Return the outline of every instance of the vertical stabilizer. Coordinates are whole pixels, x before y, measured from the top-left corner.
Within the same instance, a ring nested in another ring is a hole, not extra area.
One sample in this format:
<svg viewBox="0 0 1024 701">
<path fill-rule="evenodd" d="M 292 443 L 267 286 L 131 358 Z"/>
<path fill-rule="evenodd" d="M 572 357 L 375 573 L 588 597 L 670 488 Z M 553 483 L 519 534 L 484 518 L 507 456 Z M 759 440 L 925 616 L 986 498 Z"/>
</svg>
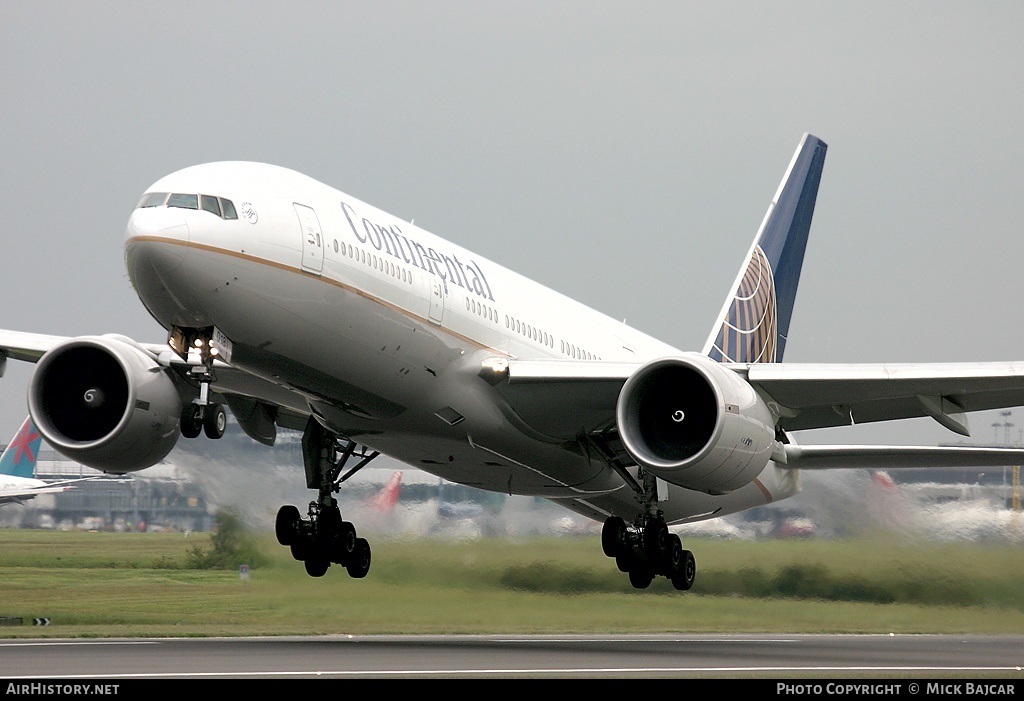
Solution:
<svg viewBox="0 0 1024 701">
<path fill-rule="evenodd" d="M 18 432 L 0 456 L 0 474 L 8 475 L 25 478 L 33 478 L 37 459 L 42 439 L 30 417 L 26 417 Z"/>
<path fill-rule="evenodd" d="M 716 361 L 741 363 L 780 362 L 783 356 L 801 269 L 827 147 L 825 143 L 811 134 L 804 134 L 763 222 L 703 352 Z"/>
<path fill-rule="evenodd" d="M 395 471 L 384 487 L 371 499 L 371 505 L 377 509 L 383 511 L 390 511 L 395 506 L 399 499 L 401 480 L 403 475 L 402 471 Z"/>
</svg>

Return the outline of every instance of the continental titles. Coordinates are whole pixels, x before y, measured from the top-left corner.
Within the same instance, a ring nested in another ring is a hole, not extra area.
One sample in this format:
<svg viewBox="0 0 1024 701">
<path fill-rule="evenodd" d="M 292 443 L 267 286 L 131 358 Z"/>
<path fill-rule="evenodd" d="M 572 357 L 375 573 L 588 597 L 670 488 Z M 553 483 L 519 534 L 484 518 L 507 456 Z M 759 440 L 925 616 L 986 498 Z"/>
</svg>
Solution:
<svg viewBox="0 0 1024 701">
<path fill-rule="evenodd" d="M 385 225 L 358 215 L 353 207 L 342 200 L 341 207 L 356 238 L 360 243 L 369 245 L 381 252 L 389 254 L 442 279 L 446 283 L 450 282 L 466 289 L 483 298 L 494 301 L 494 297 L 488 282 L 479 265 L 472 261 L 464 263 L 454 255 L 446 255 L 407 237 L 396 224 Z"/>
</svg>

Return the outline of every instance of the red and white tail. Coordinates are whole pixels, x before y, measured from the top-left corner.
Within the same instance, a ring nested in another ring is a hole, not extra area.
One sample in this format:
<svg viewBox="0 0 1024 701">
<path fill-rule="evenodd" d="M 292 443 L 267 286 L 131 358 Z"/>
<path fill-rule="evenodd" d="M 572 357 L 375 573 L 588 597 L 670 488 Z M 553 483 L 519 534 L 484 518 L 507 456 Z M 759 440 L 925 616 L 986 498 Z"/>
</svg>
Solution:
<svg viewBox="0 0 1024 701">
<path fill-rule="evenodd" d="M 370 501 L 371 506 L 382 511 L 390 511 L 398 501 L 402 476 L 402 471 L 396 471 L 392 476 L 387 483 Z"/>
</svg>

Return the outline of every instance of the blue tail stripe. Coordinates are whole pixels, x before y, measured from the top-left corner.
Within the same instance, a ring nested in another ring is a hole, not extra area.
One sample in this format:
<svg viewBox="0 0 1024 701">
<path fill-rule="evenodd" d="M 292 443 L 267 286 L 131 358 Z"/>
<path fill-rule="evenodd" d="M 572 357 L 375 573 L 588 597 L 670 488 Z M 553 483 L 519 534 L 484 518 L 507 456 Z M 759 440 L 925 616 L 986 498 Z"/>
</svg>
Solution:
<svg viewBox="0 0 1024 701">
<path fill-rule="evenodd" d="M 807 133 L 800 144 L 752 247 L 751 252 L 723 309 L 718 327 L 710 339 L 706 352 L 712 358 L 721 362 L 755 363 L 760 362 L 779 362 L 783 357 L 827 146 L 816 137 Z"/>
<path fill-rule="evenodd" d="M 776 361 L 781 361 L 790 326 L 799 279 L 827 148 L 826 144 L 815 137 L 808 135 L 803 148 L 796 158 L 788 180 L 760 236 L 759 245 L 770 262 L 774 277 L 778 316 Z"/>
</svg>

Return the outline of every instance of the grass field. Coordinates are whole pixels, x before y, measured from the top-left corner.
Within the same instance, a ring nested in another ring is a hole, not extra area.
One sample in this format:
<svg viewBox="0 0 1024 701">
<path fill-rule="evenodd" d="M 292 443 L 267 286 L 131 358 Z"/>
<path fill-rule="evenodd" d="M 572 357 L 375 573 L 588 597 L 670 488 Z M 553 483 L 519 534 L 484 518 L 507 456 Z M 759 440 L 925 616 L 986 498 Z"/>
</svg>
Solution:
<svg viewBox="0 0 1024 701">
<path fill-rule="evenodd" d="M 676 593 L 662 577 L 647 591 L 637 591 L 601 552 L 598 537 L 586 538 L 373 541 L 373 565 L 367 578 L 355 581 L 336 565 L 322 578 L 311 578 L 270 535 L 259 535 L 259 549 L 270 561 L 242 578 L 238 570 L 189 570 L 189 551 L 209 547 L 209 534 L 55 532 L 0 529 L 0 617 L 22 618 L 22 625 L 0 625 L 1 637 L 286 635 L 299 634 L 658 632 L 1024 633 L 1024 551 L 1020 546 L 909 544 L 867 540 L 746 541 L 686 540 L 698 559 L 698 575 L 693 591 Z M 49 626 L 32 626 L 34 618 L 49 618 Z"/>
</svg>

